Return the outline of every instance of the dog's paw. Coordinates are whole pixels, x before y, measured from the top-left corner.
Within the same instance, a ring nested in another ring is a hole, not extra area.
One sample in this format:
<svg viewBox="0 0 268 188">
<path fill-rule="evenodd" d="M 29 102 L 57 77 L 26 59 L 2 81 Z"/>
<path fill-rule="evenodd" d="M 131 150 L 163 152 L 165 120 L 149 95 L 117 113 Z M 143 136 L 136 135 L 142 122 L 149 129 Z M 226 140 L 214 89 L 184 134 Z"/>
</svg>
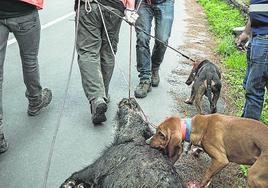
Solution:
<svg viewBox="0 0 268 188">
<path fill-rule="evenodd" d="M 193 101 L 192 101 L 188 99 L 183 102 L 190 105 L 194 104 L 193 103 Z"/>
<path fill-rule="evenodd" d="M 187 183 L 187 188 L 199 188 L 200 187 L 200 183 L 197 181 L 191 181 Z"/>
</svg>

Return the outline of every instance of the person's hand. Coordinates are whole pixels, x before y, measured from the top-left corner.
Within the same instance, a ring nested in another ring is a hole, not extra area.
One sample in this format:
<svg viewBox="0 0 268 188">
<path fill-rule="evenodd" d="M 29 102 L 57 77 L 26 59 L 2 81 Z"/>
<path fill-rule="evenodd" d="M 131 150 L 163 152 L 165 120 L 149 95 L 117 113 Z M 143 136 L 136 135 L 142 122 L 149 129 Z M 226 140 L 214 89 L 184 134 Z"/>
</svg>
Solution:
<svg viewBox="0 0 268 188">
<path fill-rule="evenodd" d="M 134 25 L 139 16 L 136 11 L 137 10 L 132 9 L 134 10 L 129 9 L 125 9 L 124 13 L 126 21 L 131 24 Z"/>
<path fill-rule="evenodd" d="M 249 34 L 245 33 L 247 32 L 242 32 L 236 40 L 236 44 L 239 49 L 241 50 L 245 50 L 246 47 L 245 46 L 246 43 L 249 39 Z"/>
</svg>

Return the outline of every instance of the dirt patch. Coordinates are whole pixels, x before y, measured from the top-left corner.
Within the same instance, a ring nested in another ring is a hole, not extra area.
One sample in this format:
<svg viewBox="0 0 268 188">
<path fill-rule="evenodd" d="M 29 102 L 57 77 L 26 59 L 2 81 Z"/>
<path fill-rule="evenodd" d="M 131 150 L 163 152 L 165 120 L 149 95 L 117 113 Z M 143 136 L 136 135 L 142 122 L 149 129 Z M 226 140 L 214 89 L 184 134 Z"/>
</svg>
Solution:
<svg viewBox="0 0 268 188">
<path fill-rule="evenodd" d="M 199 60 L 208 59 L 218 65 L 222 69 L 219 63 L 219 57 L 215 51 L 216 45 L 216 40 L 213 35 L 209 30 L 208 21 L 207 23 L 206 16 L 202 8 L 195 0 L 187 0 L 186 7 L 187 16 L 186 20 L 187 24 L 187 32 L 185 33 L 186 39 L 183 45 L 179 46 L 179 50 L 194 59 Z M 185 104 L 184 102 L 190 95 L 191 87 L 186 85 L 185 82 L 191 69 L 191 62 L 185 58 L 181 58 L 177 68 L 172 73 L 169 79 L 169 83 L 173 86 L 171 91 L 170 91 L 176 102 L 175 106 L 177 111 L 184 117 L 190 117 L 196 114 L 197 112 L 194 106 Z M 198 159 L 186 154 L 183 155 L 181 160 L 177 161 L 176 165 L 175 165 L 178 172 L 186 182 L 193 180 L 199 180 L 207 168 L 210 162 L 210 157 L 204 153 Z M 232 188 L 247 187 L 246 179 L 243 176 L 237 164 L 229 164 L 227 167 L 214 177 L 209 187 L 226 188 Z M 223 99 L 226 91 L 223 87 L 221 97 L 217 104 L 218 112 L 228 114 L 227 103 Z M 203 97 L 203 109 L 205 113 L 209 113 L 209 106 L 207 98 Z M 222 80 L 223 84 L 224 86 L 224 80 Z"/>
<path fill-rule="evenodd" d="M 199 158 L 196 158 L 189 154 L 190 155 L 183 154 L 182 158 L 175 164 L 177 171 L 185 183 L 192 181 L 201 180 L 202 176 L 205 172 L 210 163 L 210 159 L 208 155 L 204 153 L 202 153 Z M 211 183 L 208 188 L 246 188 L 248 187 L 245 179 L 239 169 L 239 165 L 232 163 L 231 163 L 213 178 Z"/>
</svg>

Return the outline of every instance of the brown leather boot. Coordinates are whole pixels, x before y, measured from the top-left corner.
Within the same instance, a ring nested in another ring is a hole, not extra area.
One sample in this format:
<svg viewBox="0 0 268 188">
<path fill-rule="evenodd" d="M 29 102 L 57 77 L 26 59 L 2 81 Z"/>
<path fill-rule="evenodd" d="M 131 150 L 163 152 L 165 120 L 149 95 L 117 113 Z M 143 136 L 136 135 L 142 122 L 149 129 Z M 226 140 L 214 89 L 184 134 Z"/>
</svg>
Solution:
<svg viewBox="0 0 268 188">
<path fill-rule="evenodd" d="M 143 98 L 147 96 L 147 93 L 151 91 L 152 90 L 150 81 L 148 80 L 143 80 L 142 82 L 141 80 L 135 91 L 135 97 L 138 98 Z"/>
</svg>

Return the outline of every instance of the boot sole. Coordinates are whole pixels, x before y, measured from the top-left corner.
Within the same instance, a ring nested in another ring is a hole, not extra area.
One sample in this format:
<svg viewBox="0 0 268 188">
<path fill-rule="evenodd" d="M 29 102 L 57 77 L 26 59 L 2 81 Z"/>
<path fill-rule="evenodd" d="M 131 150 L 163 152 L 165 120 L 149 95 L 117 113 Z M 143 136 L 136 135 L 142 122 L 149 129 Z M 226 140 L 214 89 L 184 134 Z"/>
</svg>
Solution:
<svg viewBox="0 0 268 188">
<path fill-rule="evenodd" d="M 107 119 L 105 113 L 107 110 L 107 104 L 103 103 L 101 104 L 99 104 L 96 109 L 96 113 L 95 113 L 93 118 L 92 116 L 92 120 L 94 124 L 99 124 L 106 121 Z"/>
</svg>

